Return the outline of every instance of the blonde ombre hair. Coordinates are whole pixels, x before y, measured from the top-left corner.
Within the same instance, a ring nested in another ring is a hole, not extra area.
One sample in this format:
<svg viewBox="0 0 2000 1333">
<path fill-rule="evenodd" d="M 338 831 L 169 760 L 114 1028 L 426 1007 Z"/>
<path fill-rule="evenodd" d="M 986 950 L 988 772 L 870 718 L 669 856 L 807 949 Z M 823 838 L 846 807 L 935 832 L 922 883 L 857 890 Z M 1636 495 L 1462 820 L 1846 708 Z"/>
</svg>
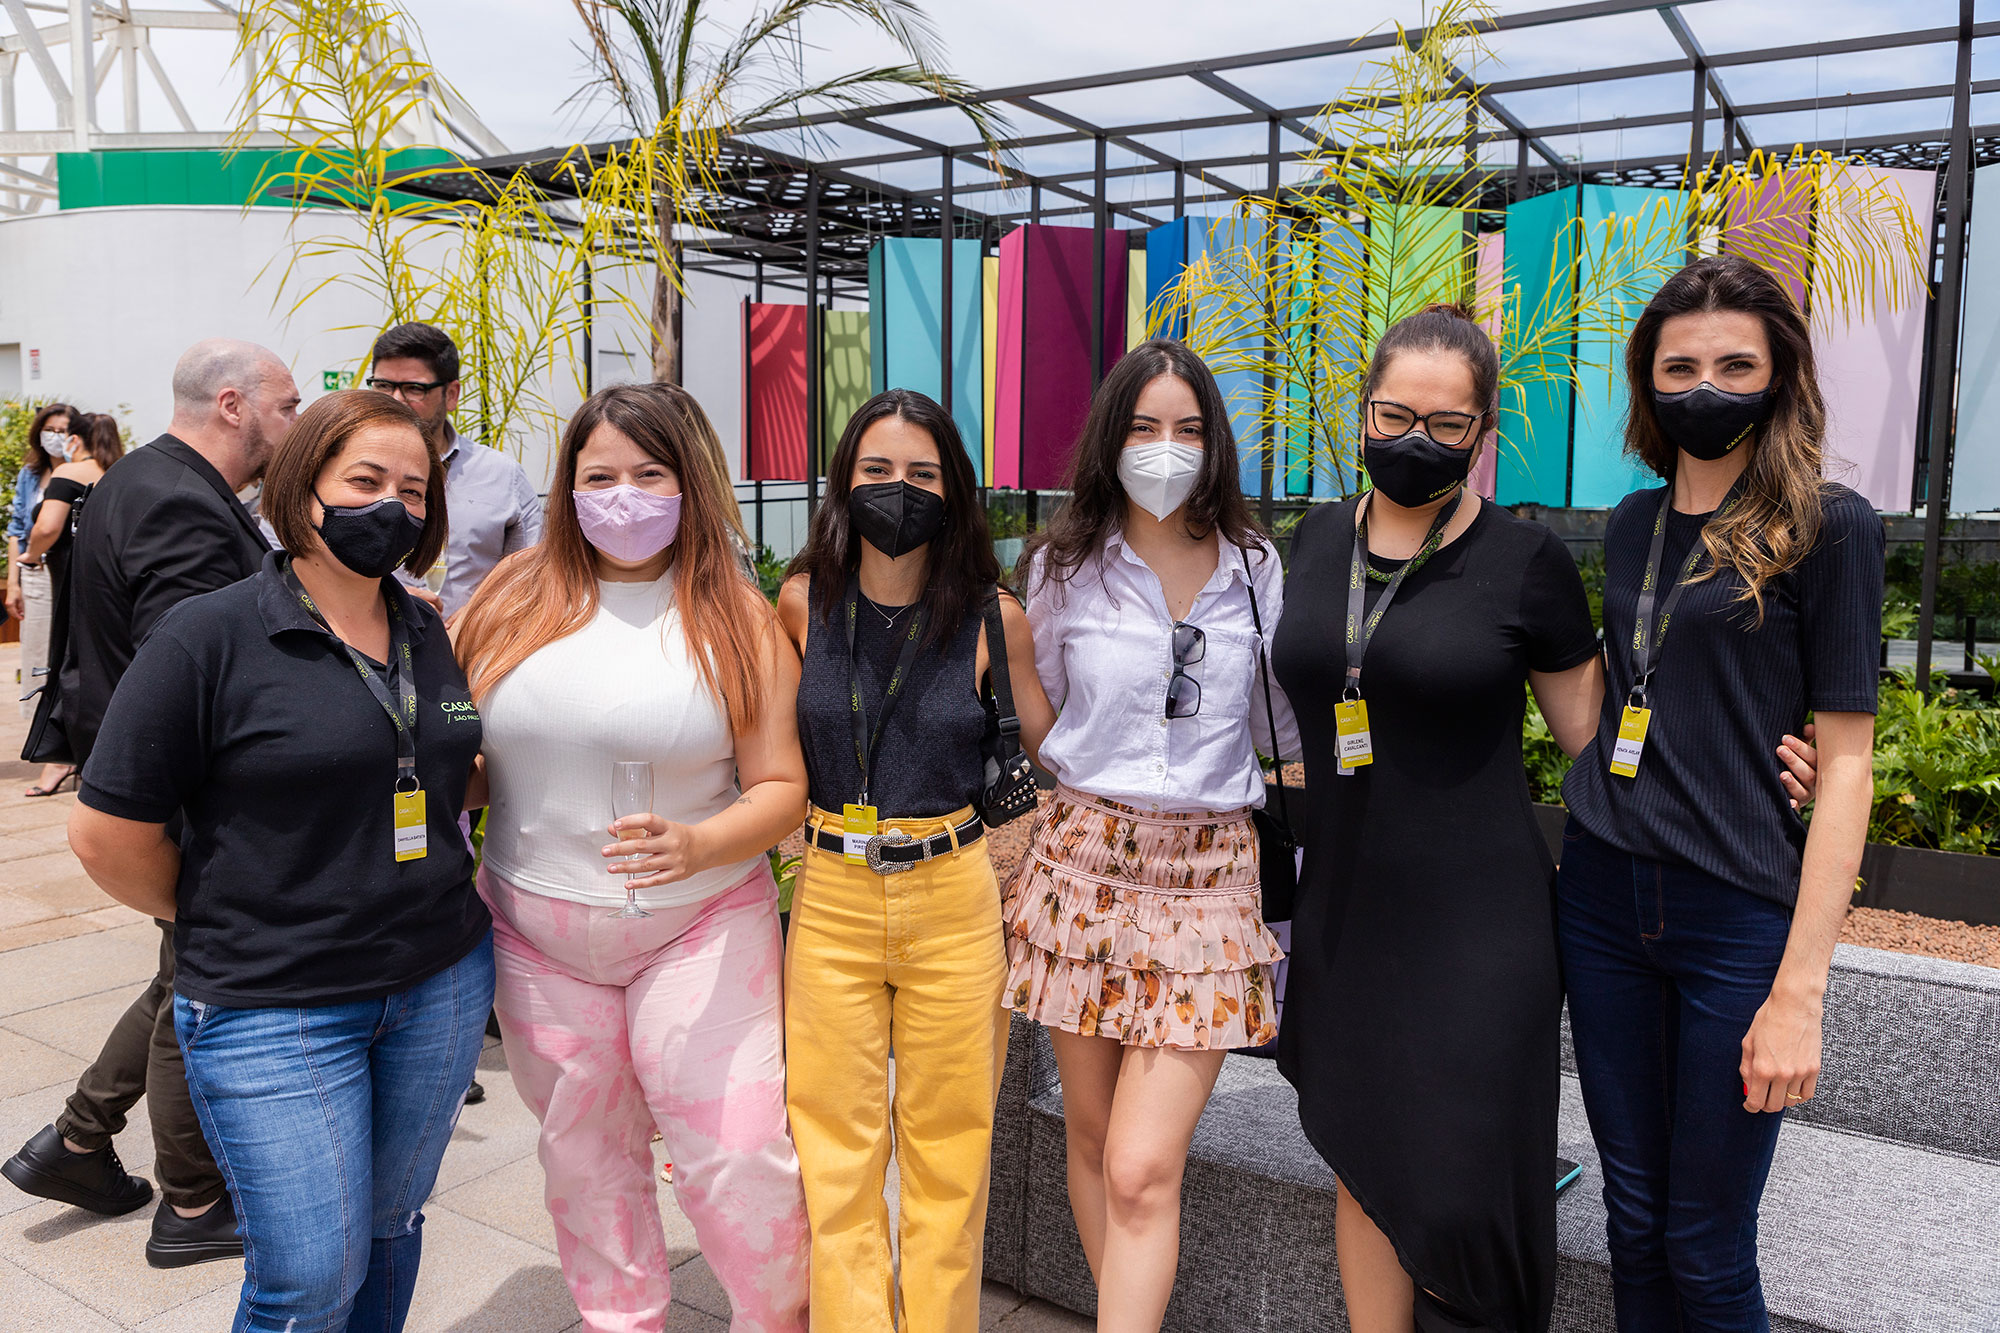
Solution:
<svg viewBox="0 0 2000 1333">
<path fill-rule="evenodd" d="M 455 646 L 476 702 L 539 648 L 579 631 L 595 615 L 598 603 L 595 554 L 578 523 L 573 495 L 578 455 L 598 426 L 607 424 L 673 470 L 684 496 L 670 564 L 683 631 L 704 684 L 724 703 L 735 734 L 753 728 L 766 702 L 760 663 L 778 626 L 771 606 L 743 574 L 733 534 L 734 506 L 728 480 L 690 420 L 708 421 L 697 403 L 682 391 L 644 384 L 609 387 L 589 397 L 566 427 L 556 461 L 541 541 L 502 560 L 463 611 Z"/>
<path fill-rule="evenodd" d="M 1742 255 L 1724 254 L 1699 259 L 1668 278 L 1634 325 L 1625 356 L 1629 393 L 1625 451 L 1672 485 L 1679 451 L 1660 428 L 1653 407 L 1653 365 L 1665 321 L 1680 315 L 1720 310 L 1757 315 L 1765 331 L 1772 363 L 1770 417 L 1743 447 L 1748 453 L 1742 501 L 1729 513 L 1706 524 L 1701 537 L 1711 560 L 1690 582 L 1704 581 L 1726 567 L 1737 571 L 1745 585 L 1735 600 L 1750 602 L 1761 625 L 1767 584 L 1798 564 L 1817 544 L 1824 515 L 1823 442 L 1826 413 L 1806 318 L 1788 291 L 1772 274 Z"/>
</svg>

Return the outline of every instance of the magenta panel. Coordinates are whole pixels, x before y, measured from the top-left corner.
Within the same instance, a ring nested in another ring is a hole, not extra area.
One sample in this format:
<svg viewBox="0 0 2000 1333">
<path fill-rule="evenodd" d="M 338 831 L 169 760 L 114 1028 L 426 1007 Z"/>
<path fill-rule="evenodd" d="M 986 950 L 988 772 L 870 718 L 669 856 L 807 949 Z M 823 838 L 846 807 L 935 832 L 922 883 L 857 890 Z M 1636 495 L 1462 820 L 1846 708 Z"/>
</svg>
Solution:
<svg viewBox="0 0 2000 1333">
<path fill-rule="evenodd" d="M 992 485 L 1004 488 L 1020 488 L 1022 454 L 1022 301 L 1027 227 L 1021 227 L 1003 237 L 1000 241 L 996 321 L 995 400 L 990 406 L 994 423 Z"/>
<path fill-rule="evenodd" d="M 1504 232 L 1498 231 L 1481 235 L 1477 242 L 1475 282 L 1475 314 L 1496 345 L 1500 342 L 1503 328 Z M 1496 429 L 1481 442 L 1479 456 L 1467 480 L 1476 493 L 1489 500 L 1494 498 L 1497 475 L 1498 440 Z"/>
<path fill-rule="evenodd" d="M 1049 489 L 1059 487 L 1091 398 L 1090 281 L 1093 242 L 1091 228 L 1031 224 L 1017 229 L 1002 241 L 996 395 L 1014 417 L 996 417 L 995 460 L 996 484 L 1006 485 L 1010 467 L 1020 488 Z M 1122 355 L 1129 265 L 1127 232 L 1108 231 L 1101 302 L 1106 370 Z M 1018 312 L 1010 327 L 1009 302 Z"/>
<path fill-rule="evenodd" d="M 806 394 L 807 308 L 803 305 L 750 303 L 747 307 L 745 408 L 744 415 L 744 476 L 746 480 L 806 480 Z"/>
</svg>

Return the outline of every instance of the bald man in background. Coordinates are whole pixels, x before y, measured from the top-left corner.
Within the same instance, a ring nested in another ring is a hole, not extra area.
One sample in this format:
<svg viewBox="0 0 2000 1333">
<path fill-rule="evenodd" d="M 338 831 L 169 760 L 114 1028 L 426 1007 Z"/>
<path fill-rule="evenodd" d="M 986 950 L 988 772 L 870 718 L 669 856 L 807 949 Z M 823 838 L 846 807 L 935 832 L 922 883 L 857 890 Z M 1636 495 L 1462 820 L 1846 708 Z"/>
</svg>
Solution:
<svg viewBox="0 0 2000 1333">
<path fill-rule="evenodd" d="M 234 493 L 261 477 L 272 453 L 296 417 L 300 396 L 288 367 L 270 350 L 242 341 L 214 339 L 195 344 L 178 361 L 173 378 L 174 414 L 166 434 L 121 459 L 96 486 L 79 519 L 71 556 L 69 642 L 60 652 L 60 716 L 79 767 L 90 755 L 114 689 L 147 635 L 169 609 L 187 598 L 228 586 L 257 572 L 270 545 Z M 154 1267 L 172 1267 L 242 1255 L 233 1210 L 190 1101 L 172 1019 L 173 929 L 165 922 L 158 976 L 117 1022 L 96 1062 L 85 1071 L 61 1116 L 0 1167 L 0 1174 L 26 1192 L 108 1215 L 132 1212 L 151 1199 L 151 1186 L 126 1172 L 111 1145 L 140 1095 L 147 1095 L 163 1202 L 154 1217 L 145 1255 Z"/>
</svg>

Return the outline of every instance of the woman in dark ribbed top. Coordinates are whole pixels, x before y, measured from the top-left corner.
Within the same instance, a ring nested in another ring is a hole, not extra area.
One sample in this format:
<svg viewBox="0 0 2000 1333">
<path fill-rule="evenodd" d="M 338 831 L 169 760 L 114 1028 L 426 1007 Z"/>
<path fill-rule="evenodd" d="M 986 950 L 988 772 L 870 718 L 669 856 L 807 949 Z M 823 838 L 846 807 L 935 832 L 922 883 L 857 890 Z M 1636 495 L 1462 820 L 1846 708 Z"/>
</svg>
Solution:
<svg viewBox="0 0 2000 1333">
<path fill-rule="evenodd" d="M 827 492 L 780 596 L 779 617 L 804 659 L 797 705 L 811 798 L 805 857 L 792 907 L 786 976 L 787 1103 L 811 1224 L 810 1305 L 815 1328 L 974 1333 L 978 1324 L 983 1234 L 994 1110 L 1007 1036 L 999 890 L 975 805 L 984 779 L 981 742 L 993 720 L 982 702 L 991 648 L 1003 652 L 1026 748 L 1033 755 L 1053 718 L 1036 676 L 1029 625 L 1017 601 L 1000 597 L 1005 645 L 988 645 L 980 613 L 999 576 L 971 464 L 952 418 L 927 396 L 898 388 L 872 398 L 850 419 L 828 468 Z M 900 1175 L 900 1293 L 883 1190 L 892 1147 Z M 897 1069 L 890 1098 L 891 1033 Z"/>
<path fill-rule="evenodd" d="M 1756 1218 L 1784 1110 L 1812 1098 L 1821 1061 L 1821 997 L 1858 866 L 1872 797 L 1871 763 L 1884 557 L 1884 528 L 1866 499 L 1821 478 L 1824 413 L 1806 320 L 1774 277 L 1741 256 L 1719 256 L 1694 263 L 1666 282 L 1636 324 L 1625 358 L 1632 402 L 1626 446 L 1668 484 L 1626 497 L 1607 524 L 1604 625 L 1609 677 L 1597 733 L 1563 786 L 1570 812 L 1558 884 L 1557 926 L 1583 1093 L 1602 1164 L 1619 1333 L 1757 1333 L 1768 1328 L 1755 1253 Z M 1821 783 L 1810 826 L 1796 813 L 1771 761 L 1770 735 L 1802 731 L 1809 711 L 1816 719 Z"/>
</svg>

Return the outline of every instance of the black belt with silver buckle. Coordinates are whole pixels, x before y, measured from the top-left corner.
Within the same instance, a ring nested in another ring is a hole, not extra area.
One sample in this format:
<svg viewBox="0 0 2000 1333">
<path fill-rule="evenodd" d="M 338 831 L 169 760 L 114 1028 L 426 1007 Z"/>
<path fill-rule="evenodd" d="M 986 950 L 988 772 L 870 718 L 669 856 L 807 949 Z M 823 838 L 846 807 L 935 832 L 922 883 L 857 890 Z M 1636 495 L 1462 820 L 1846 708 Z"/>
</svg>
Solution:
<svg viewBox="0 0 2000 1333">
<path fill-rule="evenodd" d="M 913 869 L 918 865 L 949 854 L 954 850 L 954 838 L 959 849 L 967 846 L 984 836 L 984 823 L 976 814 L 954 830 L 919 839 L 899 830 L 890 830 L 869 836 L 866 853 L 868 867 L 880 875 L 899 874 Z M 822 850 L 845 855 L 844 835 L 837 829 L 814 828 L 810 831 L 813 844 Z"/>
</svg>

